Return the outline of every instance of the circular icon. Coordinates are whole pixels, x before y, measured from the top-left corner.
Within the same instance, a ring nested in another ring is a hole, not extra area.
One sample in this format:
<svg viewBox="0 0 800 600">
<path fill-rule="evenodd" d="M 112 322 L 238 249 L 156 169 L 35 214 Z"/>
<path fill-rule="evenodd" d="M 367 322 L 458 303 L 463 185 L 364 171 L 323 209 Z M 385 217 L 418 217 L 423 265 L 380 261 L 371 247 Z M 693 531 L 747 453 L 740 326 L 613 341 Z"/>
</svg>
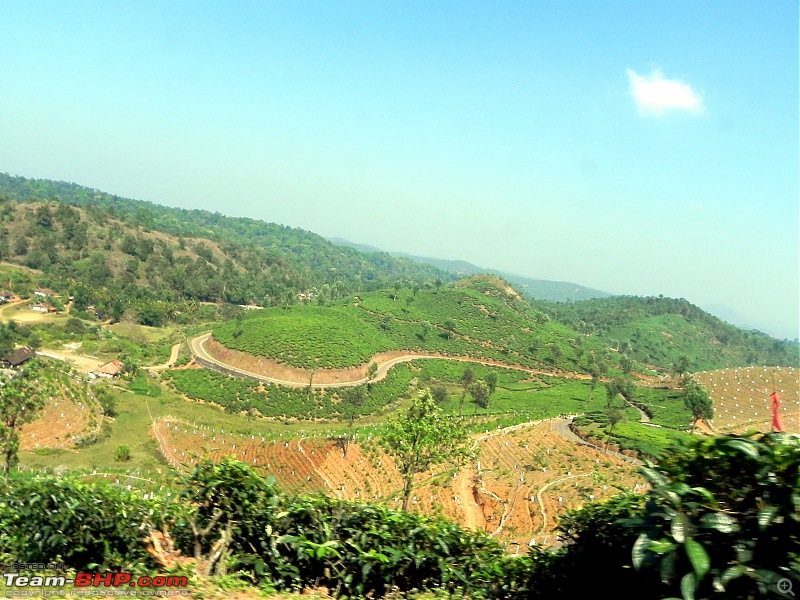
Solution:
<svg viewBox="0 0 800 600">
<path fill-rule="evenodd" d="M 796 596 L 792 589 L 792 581 L 786 578 L 781 578 L 777 583 L 777 589 L 782 593 L 791 595 L 792 597 Z"/>
</svg>

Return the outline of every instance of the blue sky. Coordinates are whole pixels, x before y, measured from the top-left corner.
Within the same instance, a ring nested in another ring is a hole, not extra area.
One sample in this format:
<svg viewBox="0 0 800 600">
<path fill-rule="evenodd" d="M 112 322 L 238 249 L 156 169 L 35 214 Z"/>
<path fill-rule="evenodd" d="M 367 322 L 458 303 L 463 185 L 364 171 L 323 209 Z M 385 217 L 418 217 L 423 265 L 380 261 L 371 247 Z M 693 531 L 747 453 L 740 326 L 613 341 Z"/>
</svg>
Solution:
<svg viewBox="0 0 800 600">
<path fill-rule="evenodd" d="M 67 180 L 133 198 L 272 221 L 387 249 L 470 262 L 527 276 L 570 281 L 616 293 L 684 297 L 699 305 L 725 304 L 754 326 L 782 337 L 797 337 L 800 300 L 798 218 L 798 4 L 795 0 L 672 2 L 641 1 L 413 2 L 219 2 L 2 2 L 0 11 L 0 170 L 22 176 Z"/>
</svg>

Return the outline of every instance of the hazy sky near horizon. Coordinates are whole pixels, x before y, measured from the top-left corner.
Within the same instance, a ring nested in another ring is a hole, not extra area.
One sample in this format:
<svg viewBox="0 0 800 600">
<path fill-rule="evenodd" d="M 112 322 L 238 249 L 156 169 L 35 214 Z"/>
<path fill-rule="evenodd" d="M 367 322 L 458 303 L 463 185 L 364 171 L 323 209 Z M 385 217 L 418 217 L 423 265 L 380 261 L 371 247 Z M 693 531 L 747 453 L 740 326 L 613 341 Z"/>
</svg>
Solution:
<svg viewBox="0 0 800 600">
<path fill-rule="evenodd" d="M 17 175 L 70 181 L 127 197 L 272 221 L 391 250 L 470 262 L 531 277 L 571 281 L 615 293 L 684 297 L 699 305 L 724 304 L 774 336 L 797 338 L 800 309 L 798 7 L 796 0 L 584 1 L 426 2 L 60 1 L 0 2 L 0 171 Z"/>
</svg>

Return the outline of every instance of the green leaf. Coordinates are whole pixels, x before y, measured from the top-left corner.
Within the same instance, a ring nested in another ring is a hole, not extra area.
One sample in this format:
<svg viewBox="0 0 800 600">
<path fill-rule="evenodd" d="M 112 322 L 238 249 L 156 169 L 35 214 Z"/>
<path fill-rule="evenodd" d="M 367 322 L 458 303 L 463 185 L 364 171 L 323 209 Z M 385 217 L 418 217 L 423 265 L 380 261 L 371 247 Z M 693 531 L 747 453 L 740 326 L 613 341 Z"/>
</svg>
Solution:
<svg viewBox="0 0 800 600">
<path fill-rule="evenodd" d="M 754 459 L 759 459 L 760 453 L 754 443 L 741 439 L 729 440 L 725 445 L 731 448 L 737 449 L 750 457 Z"/>
<path fill-rule="evenodd" d="M 676 544 L 670 541 L 666 540 L 658 540 L 651 543 L 648 550 L 657 554 L 664 554 L 673 550 L 678 547 Z"/>
<path fill-rule="evenodd" d="M 682 513 L 676 513 L 671 522 L 670 528 L 672 537 L 679 543 L 684 543 L 686 540 L 687 521 L 686 516 Z"/>
<path fill-rule="evenodd" d="M 648 550 L 652 540 L 648 537 L 646 533 L 641 533 L 634 544 L 632 551 L 632 563 L 635 569 L 639 570 L 648 553 Z"/>
<path fill-rule="evenodd" d="M 655 487 L 661 486 L 666 484 L 666 481 L 662 474 L 654 469 L 646 467 L 641 467 L 640 471 L 645 478 Z"/>
<path fill-rule="evenodd" d="M 690 572 L 683 576 L 680 584 L 682 596 L 684 600 L 694 600 L 695 596 L 694 594 L 696 589 L 696 578 L 694 573 Z"/>
<path fill-rule="evenodd" d="M 703 498 L 710 506 L 715 507 L 718 505 L 717 501 L 713 494 L 707 489 L 703 487 L 694 487 L 690 489 Z"/>
<path fill-rule="evenodd" d="M 715 529 L 723 533 L 732 533 L 740 530 L 738 523 L 733 517 L 724 513 L 715 512 L 706 514 L 700 519 L 701 526 L 706 528 Z"/>
<path fill-rule="evenodd" d="M 688 556 L 698 580 L 703 578 L 708 573 L 710 566 L 710 559 L 703 545 L 692 539 L 688 539 L 685 544 L 685 548 Z"/>
<path fill-rule="evenodd" d="M 725 586 L 732 580 L 745 575 L 746 571 L 745 567 L 741 565 L 735 565 L 730 567 L 723 572 L 720 578 L 722 585 Z"/>
<path fill-rule="evenodd" d="M 758 522 L 759 528 L 762 532 L 769 526 L 779 511 L 779 507 L 775 506 L 769 506 L 762 509 L 758 512 Z"/>
</svg>

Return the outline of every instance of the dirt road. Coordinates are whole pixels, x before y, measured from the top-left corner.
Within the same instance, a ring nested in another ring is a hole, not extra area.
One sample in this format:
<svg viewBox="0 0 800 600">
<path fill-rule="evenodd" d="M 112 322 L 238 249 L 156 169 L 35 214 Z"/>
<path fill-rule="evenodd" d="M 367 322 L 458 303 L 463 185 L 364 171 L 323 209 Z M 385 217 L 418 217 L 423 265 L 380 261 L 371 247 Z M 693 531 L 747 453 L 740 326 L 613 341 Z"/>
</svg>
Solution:
<svg viewBox="0 0 800 600">
<path fill-rule="evenodd" d="M 162 364 L 147 367 L 143 367 L 147 370 L 151 372 L 157 372 L 165 370 L 173 366 L 177 360 L 182 345 L 182 341 L 173 345 L 171 349 L 171 353 L 168 361 Z"/>
<path fill-rule="evenodd" d="M 338 388 L 355 386 L 384 379 L 392 367 L 398 364 L 415 360 L 433 359 L 466 362 L 515 370 L 537 375 L 543 375 L 581 379 L 592 379 L 589 375 L 577 373 L 559 372 L 505 364 L 499 361 L 459 356 L 448 356 L 433 354 L 411 353 L 401 355 L 381 362 L 375 361 L 378 367 L 375 377 L 371 379 L 364 377 L 336 383 L 309 383 L 311 371 L 301 379 L 288 380 L 237 367 L 219 360 L 206 350 L 205 344 L 212 336 L 211 331 L 189 339 L 189 348 L 196 361 L 205 366 L 227 372 L 231 374 L 288 387 L 303 388 L 309 387 L 316 388 Z"/>
</svg>

